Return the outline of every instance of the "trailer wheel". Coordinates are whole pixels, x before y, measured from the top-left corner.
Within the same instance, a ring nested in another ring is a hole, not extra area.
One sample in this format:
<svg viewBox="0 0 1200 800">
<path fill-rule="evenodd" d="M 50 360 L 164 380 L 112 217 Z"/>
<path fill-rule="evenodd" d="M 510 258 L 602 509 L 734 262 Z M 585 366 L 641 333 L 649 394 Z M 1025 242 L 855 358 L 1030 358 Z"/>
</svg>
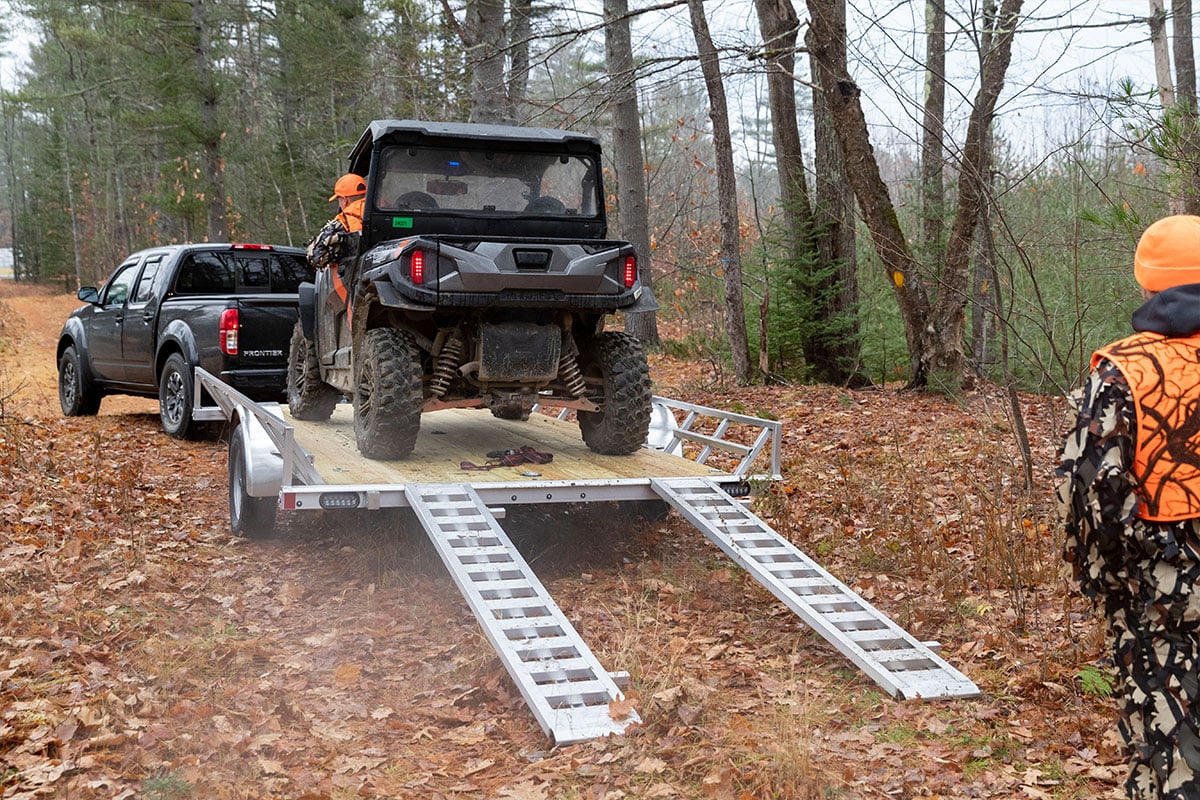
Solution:
<svg viewBox="0 0 1200 800">
<path fill-rule="evenodd" d="M 415 446 L 420 424 L 422 397 L 422 373 L 419 349 L 410 333 L 390 328 L 376 328 L 367 332 L 361 347 L 355 347 L 355 380 L 354 411 L 355 431 L 358 449 L 364 456 L 374 459 L 398 459 L 409 455 Z"/>
<path fill-rule="evenodd" d="M 159 383 L 160 417 L 163 428 L 172 437 L 182 439 L 188 438 L 196 433 L 198 427 L 192 419 L 194 397 L 193 390 L 193 372 L 181 353 L 174 353 L 168 357 L 161 373 Z"/>
<path fill-rule="evenodd" d="M 231 531 L 236 535 L 254 539 L 269 537 L 273 533 L 277 514 L 277 498 L 252 496 L 247 493 L 246 452 L 242 431 L 235 429 L 231 434 L 228 454 L 229 492 L 228 502 L 229 506 Z"/>
<path fill-rule="evenodd" d="M 583 372 L 589 382 L 603 388 L 590 396 L 603 409 L 598 412 L 579 412 L 578 417 L 582 438 L 591 450 L 600 454 L 623 455 L 634 452 L 646 442 L 651 412 L 651 387 L 646 357 L 637 337 L 621 332 L 605 332 L 596 336 L 584 349 Z"/>
<path fill-rule="evenodd" d="M 65 416 L 87 416 L 94 415 L 98 412 L 102 396 L 85 372 L 81 357 L 75 346 L 71 345 L 66 348 L 59 360 L 58 369 L 58 386 L 61 410 Z"/>
<path fill-rule="evenodd" d="M 291 416 L 299 420 L 322 421 L 329 419 L 341 397 L 340 392 L 322 380 L 315 345 L 304 333 L 301 323 L 297 322 L 294 328 L 290 343 L 287 373 L 287 400 Z"/>
</svg>

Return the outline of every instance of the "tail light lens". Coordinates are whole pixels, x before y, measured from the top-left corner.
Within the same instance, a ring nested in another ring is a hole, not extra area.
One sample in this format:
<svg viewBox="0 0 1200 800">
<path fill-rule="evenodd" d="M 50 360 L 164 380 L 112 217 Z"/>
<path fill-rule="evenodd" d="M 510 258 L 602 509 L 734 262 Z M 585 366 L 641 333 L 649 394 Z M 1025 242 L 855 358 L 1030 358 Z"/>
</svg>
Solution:
<svg viewBox="0 0 1200 800">
<path fill-rule="evenodd" d="M 623 267 L 623 284 L 626 289 L 632 288 L 637 278 L 637 266 L 636 257 L 632 256 L 626 256 Z"/>
<path fill-rule="evenodd" d="M 219 346 L 222 353 L 231 356 L 238 356 L 238 340 L 239 318 L 237 309 L 226 309 L 221 315 L 219 323 Z"/>
<path fill-rule="evenodd" d="M 425 268 L 425 254 L 423 250 L 417 249 L 412 252 L 410 259 L 410 278 L 414 284 L 422 284 L 424 280 Z"/>
</svg>

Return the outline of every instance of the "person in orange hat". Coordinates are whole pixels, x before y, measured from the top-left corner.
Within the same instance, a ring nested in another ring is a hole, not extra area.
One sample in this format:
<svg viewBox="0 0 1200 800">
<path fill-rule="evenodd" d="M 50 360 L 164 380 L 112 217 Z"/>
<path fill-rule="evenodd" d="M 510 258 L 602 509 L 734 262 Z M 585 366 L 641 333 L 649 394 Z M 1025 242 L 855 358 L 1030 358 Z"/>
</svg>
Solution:
<svg viewBox="0 0 1200 800">
<path fill-rule="evenodd" d="M 1090 378 L 1071 398 L 1078 414 L 1059 455 L 1057 498 L 1066 533 L 1064 555 L 1082 592 L 1097 604 L 1110 634 L 1116 673 L 1120 733 L 1126 745 L 1130 767 L 1125 786 L 1129 798 L 1200 798 L 1200 216 L 1174 215 L 1155 222 L 1141 235 L 1134 258 L 1134 274 L 1146 301 L 1132 314 L 1133 334 L 1096 350 L 1092 358 Z"/>
<path fill-rule="evenodd" d="M 308 258 L 314 269 L 324 268 L 338 263 L 344 257 L 348 235 L 362 231 L 366 188 L 365 178 L 353 173 L 347 173 L 338 179 L 329 200 L 338 202 L 339 213 L 322 227 L 318 233 L 308 244 Z"/>
</svg>

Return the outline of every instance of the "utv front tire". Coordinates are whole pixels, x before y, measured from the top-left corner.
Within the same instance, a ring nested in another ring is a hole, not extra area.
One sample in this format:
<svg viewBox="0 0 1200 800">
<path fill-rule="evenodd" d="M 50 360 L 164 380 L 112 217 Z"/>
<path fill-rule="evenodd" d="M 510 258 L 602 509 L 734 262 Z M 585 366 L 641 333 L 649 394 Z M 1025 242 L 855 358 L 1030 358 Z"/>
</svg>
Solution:
<svg viewBox="0 0 1200 800">
<path fill-rule="evenodd" d="M 315 345 L 306 337 L 299 322 L 294 328 L 290 343 L 287 373 L 287 400 L 291 416 L 298 420 L 317 421 L 328 420 L 341 397 L 340 392 L 322 380 Z"/>
<path fill-rule="evenodd" d="M 360 348 L 356 346 L 355 361 L 354 426 L 358 449 L 366 458 L 386 460 L 404 458 L 414 450 L 419 429 L 422 400 L 422 375 L 420 351 L 410 333 L 390 328 L 378 328 L 368 331 Z"/>
<path fill-rule="evenodd" d="M 160 417 L 163 428 L 170 436 L 180 439 L 188 438 L 196 434 L 198 427 L 192 420 L 194 399 L 192 370 L 181 353 L 172 353 L 165 362 L 159 383 Z"/>
<path fill-rule="evenodd" d="M 637 337 L 621 332 L 605 332 L 596 336 L 585 350 L 583 371 L 590 384 L 601 386 L 601 391 L 588 394 L 603 409 L 598 412 L 578 412 L 578 418 L 583 440 L 593 452 L 609 455 L 625 455 L 637 451 L 646 441 L 651 413 L 651 388 L 647 359 Z"/>
<path fill-rule="evenodd" d="M 58 386 L 61 410 L 65 416 L 90 416 L 97 414 L 101 401 L 101 394 L 87 375 L 80 355 L 75 346 L 71 345 L 64 350 L 58 364 Z"/>
</svg>

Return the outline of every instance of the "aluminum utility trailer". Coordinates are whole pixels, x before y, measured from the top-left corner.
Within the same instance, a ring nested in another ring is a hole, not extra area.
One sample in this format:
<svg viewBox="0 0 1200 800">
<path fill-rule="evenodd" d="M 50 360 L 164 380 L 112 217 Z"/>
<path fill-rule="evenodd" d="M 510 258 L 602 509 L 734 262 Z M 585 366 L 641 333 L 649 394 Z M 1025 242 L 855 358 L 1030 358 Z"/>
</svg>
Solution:
<svg viewBox="0 0 1200 800">
<path fill-rule="evenodd" d="M 411 507 L 544 732 L 559 745 L 622 732 L 639 717 L 622 709 L 621 674 L 605 671 L 499 525 L 510 505 L 664 500 L 891 695 L 898 698 L 977 697 L 977 686 L 937 654 L 937 644 L 918 641 L 763 522 L 742 501 L 754 480 L 780 478 L 780 423 L 655 397 L 649 439 L 639 452 L 626 456 L 601 456 L 586 449 L 574 423 L 536 413 L 525 422 L 500 420 L 480 409 L 449 409 L 424 416 L 414 456 L 390 463 L 363 458 L 356 449 L 351 408 L 340 403 L 329 422 L 293 421 L 279 404 L 255 403 L 200 368 L 196 368 L 194 416 L 199 421 L 228 420 L 234 423 L 229 452 L 231 524 L 235 531 L 253 536 L 268 533 L 280 511 Z M 460 462 L 483 463 L 488 452 L 528 445 L 554 456 L 552 462 L 464 472 Z M 768 471 L 752 475 L 756 464 L 766 461 Z M 206 393 L 217 405 L 201 404 Z"/>
</svg>

